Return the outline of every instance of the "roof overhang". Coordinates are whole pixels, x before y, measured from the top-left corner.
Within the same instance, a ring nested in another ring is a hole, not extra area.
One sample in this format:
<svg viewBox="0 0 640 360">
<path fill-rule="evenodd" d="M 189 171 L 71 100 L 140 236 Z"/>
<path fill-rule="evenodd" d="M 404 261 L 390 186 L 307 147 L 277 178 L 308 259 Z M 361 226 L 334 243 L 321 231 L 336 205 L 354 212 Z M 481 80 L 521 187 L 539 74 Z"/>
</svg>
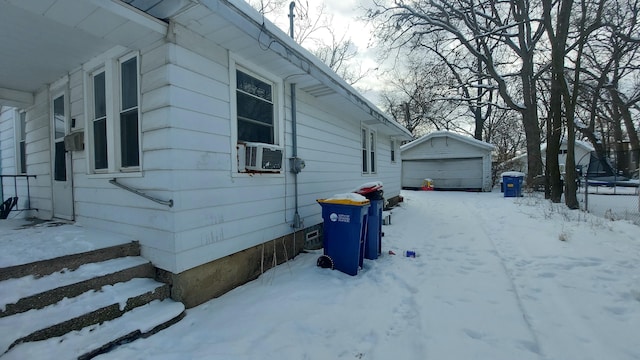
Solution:
<svg viewBox="0 0 640 360">
<path fill-rule="evenodd" d="M 167 27 L 166 23 L 144 12 L 118 0 L 89 0 L 85 1 L 51 0 L 26 1 L 21 0 L 0 0 L 0 101 L 0 105 L 27 107 L 34 103 L 34 95 L 40 89 L 52 83 L 90 59 L 115 46 L 120 45 L 132 49 L 139 49 L 165 36 Z"/>
</svg>

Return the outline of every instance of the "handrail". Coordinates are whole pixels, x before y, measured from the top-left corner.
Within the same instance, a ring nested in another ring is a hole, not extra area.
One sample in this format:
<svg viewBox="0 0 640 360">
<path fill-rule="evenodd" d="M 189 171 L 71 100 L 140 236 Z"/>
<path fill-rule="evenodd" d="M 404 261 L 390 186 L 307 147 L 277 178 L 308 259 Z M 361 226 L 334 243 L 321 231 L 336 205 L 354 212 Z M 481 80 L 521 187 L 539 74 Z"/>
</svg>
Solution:
<svg viewBox="0 0 640 360">
<path fill-rule="evenodd" d="M 173 200 L 171 199 L 167 201 L 168 200 L 162 200 L 155 198 L 140 191 L 123 184 L 119 183 L 118 183 L 116 178 L 112 179 L 108 182 L 123 189 L 150 200 L 163 205 L 170 206 L 168 207 L 173 207 Z"/>
<path fill-rule="evenodd" d="M 34 210 L 38 211 L 37 207 L 36 209 L 31 207 L 30 191 L 30 187 L 29 178 L 37 178 L 37 175 L 19 174 L 14 175 L 10 175 L 0 174 L 0 195 L 2 196 L 2 200 L 4 200 L 4 178 L 14 178 L 14 194 L 17 198 L 18 194 L 17 183 L 17 178 L 25 178 L 27 185 L 27 203 L 29 207 L 24 209 L 20 209 L 18 203 L 16 203 L 16 211 Z"/>
</svg>

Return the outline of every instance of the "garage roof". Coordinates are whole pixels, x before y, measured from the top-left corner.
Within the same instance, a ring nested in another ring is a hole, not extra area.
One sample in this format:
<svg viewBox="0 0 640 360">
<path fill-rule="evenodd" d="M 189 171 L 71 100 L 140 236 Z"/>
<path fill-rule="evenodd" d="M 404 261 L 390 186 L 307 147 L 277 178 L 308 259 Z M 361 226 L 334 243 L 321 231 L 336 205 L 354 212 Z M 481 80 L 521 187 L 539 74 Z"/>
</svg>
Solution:
<svg viewBox="0 0 640 360">
<path fill-rule="evenodd" d="M 495 148 L 494 145 L 476 139 L 471 137 L 459 134 L 449 131 L 437 131 L 423 136 L 409 143 L 405 144 L 401 146 L 401 152 L 408 150 L 416 146 L 435 138 L 441 138 L 443 137 L 455 139 L 468 144 L 476 147 L 480 149 L 492 151 Z"/>
</svg>

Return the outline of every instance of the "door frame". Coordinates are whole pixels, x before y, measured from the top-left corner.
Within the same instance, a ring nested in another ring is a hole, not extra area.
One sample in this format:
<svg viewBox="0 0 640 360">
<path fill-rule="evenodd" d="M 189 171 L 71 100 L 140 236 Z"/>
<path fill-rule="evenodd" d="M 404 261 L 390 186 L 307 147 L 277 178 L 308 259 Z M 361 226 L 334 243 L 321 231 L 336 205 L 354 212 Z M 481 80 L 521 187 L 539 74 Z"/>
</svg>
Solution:
<svg viewBox="0 0 640 360">
<path fill-rule="evenodd" d="M 73 180 L 72 155 L 71 151 L 65 151 L 64 155 L 66 180 L 62 181 L 56 180 L 56 152 L 57 144 L 61 143 L 64 148 L 64 137 L 70 133 L 70 112 L 69 85 L 68 76 L 51 85 L 49 93 L 49 120 L 50 132 L 49 136 L 50 140 L 50 157 L 52 213 L 52 218 L 59 218 L 69 220 L 74 220 L 75 216 L 73 189 Z M 56 130 L 56 123 L 54 117 L 54 101 L 63 95 L 64 117 L 64 135 L 61 137 L 57 137 Z"/>
</svg>

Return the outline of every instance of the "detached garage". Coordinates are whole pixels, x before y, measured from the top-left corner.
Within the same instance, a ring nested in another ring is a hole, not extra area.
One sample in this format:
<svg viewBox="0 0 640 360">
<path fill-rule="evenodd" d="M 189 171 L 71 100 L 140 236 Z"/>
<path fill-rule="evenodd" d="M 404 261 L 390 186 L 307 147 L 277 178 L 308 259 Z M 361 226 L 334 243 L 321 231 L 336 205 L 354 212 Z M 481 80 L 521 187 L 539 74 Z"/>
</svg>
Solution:
<svg viewBox="0 0 640 360">
<path fill-rule="evenodd" d="M 432 179 L 434 189 L 445 190 L 468 190 L 491 191 L 492 184 L 491 177 L 491 156 L 494 146 L 488 143 L 466 136 L 447 131 L 439 131 L 427 135 L 401 146 L 402 170 L 402 188 L 422 188 L 425 179 Z"/>
</svg>

